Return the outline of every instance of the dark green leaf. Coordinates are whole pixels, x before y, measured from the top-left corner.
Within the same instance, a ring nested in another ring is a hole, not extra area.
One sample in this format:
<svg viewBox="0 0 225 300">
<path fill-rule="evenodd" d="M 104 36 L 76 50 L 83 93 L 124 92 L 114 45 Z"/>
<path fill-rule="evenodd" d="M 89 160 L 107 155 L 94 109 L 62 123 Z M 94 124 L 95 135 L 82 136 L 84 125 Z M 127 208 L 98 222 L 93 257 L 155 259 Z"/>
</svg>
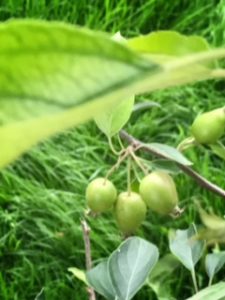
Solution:
<svg viewBox="0 0 225 300">
<path fill-rule="evenodd" d="M 164 158 L 171 160 L 183 165 L 188 165 L 186 166 L 192 165 L 192 162 L 187 159 L 184 155 L 175 148 L 172 147 L 164 144 L 156 143 L 151 143 L 146 145 L 148 145 L 148 147 L 152 148 L 152 150 L 160 155 Z"/>
<path fill-rule="evenodd" d="M 154 169 L 158 169 L 163 170 L 169 173 L 173 174 L 177 174 L 181 172 L 179 168 L 175 162 L 170 160 L 160 159 L 155 160 L 151 161 L 151 165 Z"/>
</svg>

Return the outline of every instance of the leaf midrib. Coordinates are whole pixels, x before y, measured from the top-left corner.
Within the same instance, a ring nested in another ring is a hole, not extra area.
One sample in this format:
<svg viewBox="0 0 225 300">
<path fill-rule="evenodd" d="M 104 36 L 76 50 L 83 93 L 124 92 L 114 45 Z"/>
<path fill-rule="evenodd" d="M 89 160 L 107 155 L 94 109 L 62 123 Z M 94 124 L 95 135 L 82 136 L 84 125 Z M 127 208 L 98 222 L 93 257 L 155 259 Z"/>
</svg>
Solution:
<svg viewBox="0 0 225 300">
<path fill-rule="evenodd" d="M 138 261 L 140 254 L 140 250 L 141 246 L 140 248 L 140 243 L 138 240 L 139 245 L 138 249 L 138 253 L 136 257 L 136 261 L 130 277 L 130 281 L 129 279 L 128 284 L 126 296 L 125 300 L 129 300 L 129 294 L 131 285 L 134 275 L 136 271 L 136 266 L 137 268 Z"/>
<path fill-rule="evenodd" d="M 137 57 L 136 60 L 140 59 L 139 63 L 133 59 L 130 60 L 116 59 L 112 56 L 105 55 L 104 51 L 101 56 L 97 54 L 99 53 L 93 53 L 93 51 L 77 51 L 76 48 L 70 50 L 64 49 L 58 48 L 60 49 L 54 48 L 56 49 L 48 48 L 34 49 L 30 48 L 24 49 L 25 48 L 22 49 L 9 49 L 6 51 L 0 51 L 0 55 L 5 56 L 10 56 L 14 54 L 17 55 L 23 56 L 23 55 L 27 57 L 28 55 L 36 56 L 37 54 L 42 55 L 47 55 L 51 54 L 75 56 L 76 55 L 92 57 L 97 57 L 101 59 L 102 60 L 104 56 L 107 60 L 113 61 L 117 61 L 127 65 L 137 67 L 144 70 L 147 69 L 148 71 L 150 67 L 155 68 L 153 67 L 161 66 L 151 61 L 145 60 L 141 57 Z"/>
<path fill-rule="evenodd" d="M 44 97 L 39 97 L 32 95 L 28 95 L 26 92 L 25 94 L 1 93 L 1 89 L 0 92 L 0 103 L 1 101 L 1 97 L 3 100 L 12 99 L 17 99 L 35 101 L 45 102 L 51 104 L 60 106 L 67 109 L 78 106 L 79 105 L 91 101 L 91 99 L 95 99 L 104 95 L 109 94 L 114 91 L 125 86 L 130 84 L 135 81 L 140 81 L 145 77 L 147 76 L 148 72 L 144 72 L 142 73 L 136 74 L 133 76 L 126 79 L 120 81 L 103 89 L 102 89 L 98 92 L 93 93 L 89 96 L 85 97 L 82 99 L 72 104 L 66 104 L 59 102 L 57 102 L 53 99 L 48 98 Z"/>
</svg>

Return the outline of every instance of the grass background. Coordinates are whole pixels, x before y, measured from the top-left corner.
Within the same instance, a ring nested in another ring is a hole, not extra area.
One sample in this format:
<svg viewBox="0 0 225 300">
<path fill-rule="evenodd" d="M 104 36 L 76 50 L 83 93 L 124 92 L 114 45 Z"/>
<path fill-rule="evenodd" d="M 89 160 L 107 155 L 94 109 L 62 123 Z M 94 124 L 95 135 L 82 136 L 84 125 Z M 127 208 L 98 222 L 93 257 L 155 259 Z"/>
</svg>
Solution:
<svg viewBox="0 0 225 300">
<path fill-rule="evenodd" d="M 116 160 L 109 149 L 105 138 L 94 125 L 90 123 L 58 135 L 34 148 L 20 159 L 0 173 L 0 300 L 33 300 L 39 292 L 44 289 L 38 300 L 78 300 L 87 298 L 85 287 L 67 272 L 68 267 L 75 266 L 82 269 L 85 267 L 82 235 L 80 222 L 85 204 L 84 196 L 85 188 L 89 180 L 98 175 L 102 176 Z M 41 0 L 37 1 L 27 0 L 0 1 L 0 17 L 2 21 L 12 18 L 33 18 L 63 21 L 87 26 L 92 29 L 114 32 L 120 30 L 126 37 L 161 29 L 171 29 L 187 34 L 201 34 L 214 46 L 222 46 L 225 41 L 225 1 L 189 0 L 166 1 L 162 0 L 60 0 Z M 185 87 L 156 92 L 150 95 L 148 99 L 159 102 L 163 109 L 156 108 L 133 115 L 126 129 L 140 139 L 147 141 L 156 141 L 176 145 L 189 134 L 189 126 L 196 115 L 201 111 L 224 105 L 224 83 L 220 81 L 190 85 Z M 161 218 L 151 212 L 138 233 L 158 245 L 162 256 L 169 251 L 167 240 L 168 228 L 186 228 L 190 222 L 198 221 L 192 199 L 200 199 L 205 207 L 212 207 L 217 214 L 224 215 L 225 203 L 220 198 L 198 187 L 191 179 L 181 174 L 175 176 L 182 206 L 186 207 L 185 214 L 178 220 L 174 221 L 168 218 Z M 111 213 L 90 221 L 93 229 L 91 237 L 94 262 L 106 256 L 116 248 L 121 240 Z M 188 155 L 195 164 L 195 168 L 205 176 L 224 188 L 224 162 L 215 156 L 207 149 L 200 148 L 188 151 Z M 170 279 L 171 289 L 176 299 L 182 300 L 194 293 L 187 270 L 180 268 L 177 274 Z M 126 188 L 125 168 L 121 168 L 112 178 L 120 191 Z M 152 291 L 145 286 L 136 296 L 135 300 L 156 299 Z M 201 262 L 198 266 L 198 279 L 202 287 L 207 281 Z M 223 271 L 218 278 L 223 279 Z"/>
</svg>

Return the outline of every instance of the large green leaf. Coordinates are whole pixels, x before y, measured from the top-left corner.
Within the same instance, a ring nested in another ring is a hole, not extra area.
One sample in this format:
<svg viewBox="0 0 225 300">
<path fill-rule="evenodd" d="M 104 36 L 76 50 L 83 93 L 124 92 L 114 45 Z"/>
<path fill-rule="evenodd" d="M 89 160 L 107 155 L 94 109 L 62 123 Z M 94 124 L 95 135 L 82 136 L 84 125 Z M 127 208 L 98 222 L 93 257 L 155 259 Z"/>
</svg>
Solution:
<svg viewBox="0 0 225 300">
<path fill-rule="evenodd" d="M 214 78 L 214 74 L 202 64 L 217 58 L 223 58 L 225 54 L 225 49 L 216 49 L 211 52 L 207 51 L 175 59 L 161 65 L 154 63 L 148 58 L 132 51 L 123 43 L 112 40 L 108 35 L 60 23 L 26 20 L 17 20 L 0 24 L 0 124 L 0 167 L 3 167 L 39 141 L 61 130 L 77 125 L 94 117 L 100 112 L 110 109 L 120 102 L 137 94 L 204 79 Z"/>
<path fill-rule="evenodd" d="M 159 254 L 156 246 L 140 238 L 136 237 L 133 237 L 128 239 L 113 253 L 109 259 L 109 273 L 118 299 L 123 300 L 128 300 L 132 298 L 143 285 L 149 274 L 157 262 Z"/>
<path fill-rule="evenodd" d="M 5 165 L 38 141 L 65 128 L 76 125 L 89 119 L 116 102 L 120 101 L 134 94 L 139 88 L 134 84 L 140 83 L 143 79 L 158 70 L 158 66 L 137 55 L 119 43 L 111 40 L 107 35 L 60 23 L 52 23 L 37 21 L 11 21 L 0 25 L 0 114 L 0 139 L 1 143 L 0 154 L 0 167 Z"/>
<path fill-rule="evenodd" d="M 225 282 L 220 282 L 220 283 L 213 285 L 202 290 L 192 297 L 185 300 L 221 300 L 225 299 Z"/>
</svg>

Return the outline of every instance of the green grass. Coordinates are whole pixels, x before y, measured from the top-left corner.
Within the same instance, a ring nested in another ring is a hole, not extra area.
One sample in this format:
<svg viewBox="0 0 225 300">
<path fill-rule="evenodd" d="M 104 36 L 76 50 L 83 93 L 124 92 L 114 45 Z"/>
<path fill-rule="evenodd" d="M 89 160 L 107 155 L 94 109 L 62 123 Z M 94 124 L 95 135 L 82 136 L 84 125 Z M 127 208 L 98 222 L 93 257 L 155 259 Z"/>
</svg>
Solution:
<svg viewBox="0 0 225 300">
<path fill-rule="evenodd" d="M 92 122 L 59 135 L 37 146 L 12 165 L 0 172 L 0 300 L 32 300 L 44 287 L 44 300 L 78 300 L 87 298 L 84 286 L 73 278 L 67 269 L 72 266 L 85 269 L 84 249 L 80 224 L 85 205 L 84 194 L 88 181 L 98 175 L 104 175 L 115 161 L 115 157 L 111 154 L 105 138 L 98 130 Z M 189 1 L 137 0 L 130 1 L 126 0 L 64 1 L 55 0 L 25 1 L 12 0 L 0 2 L 0 20 L 23 17 L 53 20 L 61 20 L 75 24 L 85 25 L 93 29 L 115 32 L 120 30 L 126 37 L 159 29 L 172 29 L 189 34 L 202 34 L 214 45 L 224 45 L 225 2 L 202 0 Z M 156 141 L 176 145 L 189 134 L 189 126 L 198 112 L 223 105 L 224 101 L 224 83 L 217 81 L 197 84 L 190 86 L 157 92 L 148 96 L 148 99 L 159 102 L 163 108 L 153 108 L 143 113 L 134 114 L 125 129 L 143 141 Z M 150 213 L 142 229 L 137 233 L 158 245 L 162 255 L 169 251 L 167 240 L 168 228 L 186 228 L 190 222 L 199 221 L 192 199 L 200 199 L 205 207 L 212 207 L 216 213 L 223 215 L 225 204 L 220 198 L 198 187 L 193 180 L 180 173 L 175 178 L 178 188 L 182 206 L 187 207 L 184 215 L 176 221 Z M 111 213 L 90 221 L 92 229 L 91 237 L 94 262 L 106 256 L 117 247 L 121 240 Z M 195 168 L 205 176 L 224 188 L 224 170 L 225 164 L 208 150 L 200 148 L 188 151 L 187 155 L 195 164 Z M 193 292 L 189 275 L 184 269 L 179 268 L 179 281 L 171 279 L 172 290 L 177 299 L 183 299 Z M 120 191 L 126 188 L 126 170 L 122 167 L 113 175 L 112 179 Z M 146 286 L 135 298 L 137 300 L 156 298 Z M 202 284 L 207 283 L 201 264 L 199 279 Z"/>
</svg>

